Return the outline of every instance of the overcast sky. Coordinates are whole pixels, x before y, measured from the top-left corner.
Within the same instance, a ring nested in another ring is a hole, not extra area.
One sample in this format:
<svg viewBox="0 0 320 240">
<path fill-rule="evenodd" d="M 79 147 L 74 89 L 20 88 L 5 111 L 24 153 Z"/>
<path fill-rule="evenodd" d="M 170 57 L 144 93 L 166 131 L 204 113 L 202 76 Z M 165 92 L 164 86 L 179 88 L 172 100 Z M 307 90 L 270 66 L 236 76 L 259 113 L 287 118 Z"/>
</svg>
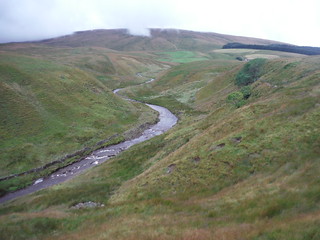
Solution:
<svg viewBox="0 0 320 240">
<path fill-rule="evenodd" d="M 299 45 L 320 46 L 320 0 L 186 0 L 0 0 L 0 42 L 36 40 L 69 34 L 81 30 L 123 28 L 128 28 L 134 34 L 148 35 L 147 28 L 176 28 L 189 30 L 213 32 L 242 36 L 255 37 L 286 42 Z"/>
</svg>

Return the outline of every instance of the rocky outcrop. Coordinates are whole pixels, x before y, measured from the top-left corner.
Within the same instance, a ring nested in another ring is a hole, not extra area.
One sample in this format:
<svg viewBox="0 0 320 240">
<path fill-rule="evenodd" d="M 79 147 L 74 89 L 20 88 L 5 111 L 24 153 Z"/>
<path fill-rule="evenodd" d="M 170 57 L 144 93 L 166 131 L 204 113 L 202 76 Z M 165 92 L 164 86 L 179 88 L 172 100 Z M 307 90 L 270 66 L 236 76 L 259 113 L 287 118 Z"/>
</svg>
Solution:
<svg viewBox="0 0 320 240">
<path fill-rule="evenodd" d="M 104 207 L 105 205 L 103 204 L 90 201 L 86 202 L 77 203 L 77 204 L 72 206 L 71 209 L 84 209 L 91 208 Z"/>
</svg>

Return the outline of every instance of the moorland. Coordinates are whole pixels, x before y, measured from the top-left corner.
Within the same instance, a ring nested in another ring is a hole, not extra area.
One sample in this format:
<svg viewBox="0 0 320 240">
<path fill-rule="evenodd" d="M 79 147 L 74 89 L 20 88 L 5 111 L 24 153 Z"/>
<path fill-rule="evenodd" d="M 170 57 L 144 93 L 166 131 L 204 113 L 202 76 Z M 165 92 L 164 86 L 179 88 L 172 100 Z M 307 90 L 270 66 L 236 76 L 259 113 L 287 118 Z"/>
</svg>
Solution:
<svg viewBox="0 0 320 240">
<path fill-rule="evenodd" d="M 2 44 L 0 48 L 0 124 L 1 145 L 0 166 L 0 177 L 7 176 L 41 166 L 85 148 L 94 149 L 98 142 L 107 139 L 103 144 L 109 145 L 131 137 L 143 126 L 157 122 L 157 114 L 141 103 L 127 101 L 113 93 L 112 89 L 123 88 L 121 95 L 143 102 L 164 106 L 179 118 L 179 123 L 166 133 L 134 146 L 115 157 L 68 181 L 0 205 L 0 239 L 215 239 L 235 240 L 240 239 L 320 239 L 320 177 L 320 57 L 280 51 L 253 49 L 221 49 L 224 45 L 235 42 L 247 45 L 282 44 L 275 41 L 218 34 L 166 29 L 151 29 L 151 37 L 133 36 L 122 29 L 85 31 L 62 37 L 35 42 Z M 20 189 L 53 172 L 61 165 L 46 170 L 0 181 L 1 195 Z M 77 156 L 66 160 L 62 165 L 75 160 Z M 144 85 L 151 77 L 156 80 Z"/>
</svg>

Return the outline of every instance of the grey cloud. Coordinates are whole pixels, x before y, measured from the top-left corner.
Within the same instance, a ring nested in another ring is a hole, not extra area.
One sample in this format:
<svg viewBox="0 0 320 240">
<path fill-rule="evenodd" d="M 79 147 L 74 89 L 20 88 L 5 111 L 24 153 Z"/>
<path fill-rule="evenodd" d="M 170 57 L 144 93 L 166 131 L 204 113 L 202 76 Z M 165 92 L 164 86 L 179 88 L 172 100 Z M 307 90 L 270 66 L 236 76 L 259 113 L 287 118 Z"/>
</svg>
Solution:
<svg viewBox="0 0 320 240">
<path fill-rule="evenodd" d="M 246 0 L 242 1 L 234 0 L 199 0 L 195 1 L 175 0 L 0 0 L 0 42 L 36 40 L 69 34 L 76 31 L 97 29 L 126 28 L 133 34 L 148 35 L 148 28 L 178 28 L 199 31 L 205 31 L 244 36 L 266 38 L 295 44 L 319 46 L 320 38 L 320 17 L 318 13 L 320 5 L 319 0 L 306 0 L 302 2 L 298 0 L 270 0 L 261 8 L 262 3 L 258 5 L 256 0 Z M 290 5 L 290 11 L 286 8 Z"/>
<path fill-rule="evenodd" d="M 52 37 L 71 33 L 75 31 L 102 28 L 128 28 L 132 34 L 144 35 L 148 35 L 148 27 L 161 27 L 168 26 L 174 22 L 171 11 L 165 4 L 166 1 L 155 3 L 151 1 L 103 1 L 99 0 L 81 1 L 70 0 L 66 1 L 59 0 L 53 1 L 44 0 L 40 1 L 34 0 L 5 0 L 0 3 L 1 14 L 0 17 L 0 42 L 35 40 Z"/>
</svg>

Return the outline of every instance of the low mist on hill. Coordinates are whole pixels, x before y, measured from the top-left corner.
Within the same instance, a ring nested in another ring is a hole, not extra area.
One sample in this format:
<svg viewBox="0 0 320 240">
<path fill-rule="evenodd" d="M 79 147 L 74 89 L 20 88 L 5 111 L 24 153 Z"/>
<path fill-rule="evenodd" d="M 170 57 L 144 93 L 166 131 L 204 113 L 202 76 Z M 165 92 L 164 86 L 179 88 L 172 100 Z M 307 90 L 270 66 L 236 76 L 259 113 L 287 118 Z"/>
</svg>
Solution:
<svg viewBox="0 0 320 240">
<path fill-rule="evenodd" d="M 188 2 L 180 0 L 168 0 L 158 1 L 138 0 L 134 1 L 124 0 L 113 1 L 91 0 L 78 1 L 74 0 L 65 1 L 59 0 L 50 1 L 24 0 L 1 0 L 0 5 L 0 43 L 16 41 L 31 41 L 60 36 L 83 30 L 102 29 L 127 28 L 131 34 L 149 36 L 148 28 L 175 28 L 206 32 L 215 32 L 234 35 L 262 38 L 300 45 L 319 46 L 320 35 L 319 31 L 320 17 L 318 13 L 320 6 L 320 2 L 315 0 L 297 1 L 285 0 L 280 2 L 275 0 L 262 2 L 258 5 L 255 0 L 235 1 L 220 1 L 199 0 L 195 2 Z"/>
</svg>

